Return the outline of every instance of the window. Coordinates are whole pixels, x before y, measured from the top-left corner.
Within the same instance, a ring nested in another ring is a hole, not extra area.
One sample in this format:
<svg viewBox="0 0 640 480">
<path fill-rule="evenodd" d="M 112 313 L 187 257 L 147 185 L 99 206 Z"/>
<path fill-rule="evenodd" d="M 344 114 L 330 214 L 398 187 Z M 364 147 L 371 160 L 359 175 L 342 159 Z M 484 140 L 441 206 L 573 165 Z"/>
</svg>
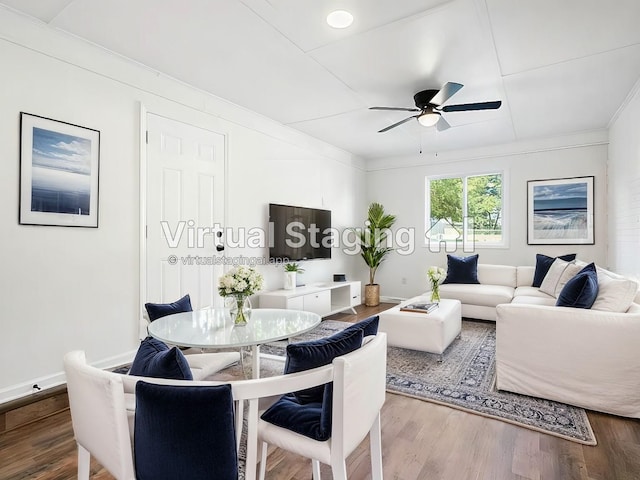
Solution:
<svg viewBox="0 0 640 480">
<path fill-rule="evenodd" d="M 500 172 L 491 174 L 443 177 L 426 177 L 426 227 L 425 236 L 429 244 L 449 243 L 453 242 L 472 247 L 505 245 L 503 227 L 503 176 Z"/>
</svg>

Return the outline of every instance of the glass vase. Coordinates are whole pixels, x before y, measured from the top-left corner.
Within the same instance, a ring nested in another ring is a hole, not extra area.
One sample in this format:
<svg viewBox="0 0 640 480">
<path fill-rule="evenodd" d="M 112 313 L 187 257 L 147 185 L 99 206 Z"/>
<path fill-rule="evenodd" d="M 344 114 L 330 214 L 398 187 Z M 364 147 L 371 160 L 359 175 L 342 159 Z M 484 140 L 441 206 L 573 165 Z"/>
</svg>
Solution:
<svg viewBox="0 0 640 480">
<path fill-rule="evenodd" d="M 232 296 L 227 298 L 226 302 L 230 312 L 231 319 L 236 326 L 245 326 L 250 318 L 252 306 L 249 297 L 241 296 Z"/>
<path fill-rule="evenodd" d="M 435 283 L 432 285 L 431 298 L 431 302 L 434 303 L 439 303 L 440 299 L 439 288 L 439 284 Z"/>
</svg>

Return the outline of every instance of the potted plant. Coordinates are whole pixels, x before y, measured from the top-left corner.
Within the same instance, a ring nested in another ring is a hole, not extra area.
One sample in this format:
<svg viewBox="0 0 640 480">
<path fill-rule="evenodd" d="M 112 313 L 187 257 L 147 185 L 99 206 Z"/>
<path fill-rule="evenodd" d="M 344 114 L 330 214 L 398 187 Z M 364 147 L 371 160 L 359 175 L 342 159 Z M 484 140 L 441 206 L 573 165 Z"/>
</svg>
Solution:
<svg viewBox="0 0 640 480">
<path fill-rule="evenodd" d="M 296 288 L 296 281 L 298 273 L 302 274 L 305 270 L 298 265 L 300 264 L 294 263 L 285 263 L 284 266 L 285 274 L 284 285 L 284 289 L 288 290 Z"/>
<path fill-rule="evenodd" d="M 387 245 L 387 240 L 392 227 L 396 220 L 396 216 L 385 213 L 384 208 L 380 203 L 375 202 L 370 204 L 368 211 L 368 216 L 364 229 L 353 229 L 356 233 L 360 248 L 361 255 L 369 269 L 369 283 L 365 285 L 365 306 L 377 306 L 380 302 L 380 294 L 379 285 L 375 283 L 375 275 L 377 270 L 387 255 L 393 248 Z"/>
</svg>

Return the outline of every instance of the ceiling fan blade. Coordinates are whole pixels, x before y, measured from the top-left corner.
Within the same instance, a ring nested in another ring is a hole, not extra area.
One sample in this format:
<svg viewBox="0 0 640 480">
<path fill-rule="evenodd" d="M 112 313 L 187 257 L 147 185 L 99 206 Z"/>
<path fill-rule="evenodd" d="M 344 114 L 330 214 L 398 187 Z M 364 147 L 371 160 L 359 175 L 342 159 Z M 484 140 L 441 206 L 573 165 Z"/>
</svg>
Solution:
<svg viewBox="0 0 640 480">
<path fill-rule="evenodd" d="M 457 83 L 451 82 L 447 82 L 439 91 L 429 102 L 434 105 L 440 105 L 451 97 L 461 89 L 464 85 Z"/>
<path fill-rule="evenodd" d="M 394 107 L 369 107 L 370 110 L 376 110 L 397 111 L 410 111 L 408 112 L 420 111 L 420 109 L 414 108 Z"/>
<path fill-rule="evenodd" d="M 501 105 L 502 101 L 491 101 L 489 102 L 485 102 L 465 104 L 451 105 L 445 106 L 438 109 L 444 112 L 469 111 L 474 110 L 479 110 L 498 109 Z"/>
<path fill-rule="evenodd" d="M 436 127 L 437 131 L 443 131 L 448 129 L 451 128 L 451 125 L 446 121 L 444 117 L 441 116 L 440 120 L 437 122 Z"/>
<path fill-rule="evenodd" d="M 383 129 L 378 131 L 378 133 L 383 133 L 389 130 L 407 122 L 411 120 L 412 119 L 416 118 L 420 115 L 415 115 L 404 119 Z"/>
</svg>

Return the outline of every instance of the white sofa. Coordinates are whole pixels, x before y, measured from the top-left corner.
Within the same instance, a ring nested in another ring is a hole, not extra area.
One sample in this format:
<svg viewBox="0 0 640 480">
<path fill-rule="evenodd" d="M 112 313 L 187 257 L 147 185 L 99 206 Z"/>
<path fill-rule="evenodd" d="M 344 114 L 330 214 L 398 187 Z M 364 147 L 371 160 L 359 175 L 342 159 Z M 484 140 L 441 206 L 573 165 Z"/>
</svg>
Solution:
<svg viewBox="0 0 640 480">
<path fill-rule="evenodd" d="M 555 305 L 556 299 L 542 292 L 536 287 L 531 287 L 536 267 L 528 266 L 515 266 L 479 264 L 477 271 L 479 284 L 442 284 L 439 288 L 441 298 L 458 299 L 462 303 L 462 317 L 496 321 L 496 306 L 505 303 L 519 303 L 543 305 Z"/>
<path fill-rule="evenodd" d="M 496 320 L 496 372 L 498 389 L 557 401 L 593 410 L 640 419 L 640 297 L 635 282 L 626 281 L 627 285 L 635 285 L 635 290 L 627 293 L 625 302 L 616 301 L 607 303 L 598 296 L 598 307 L 620 311 L 613 311 L 555 306 L 556 298 L 532 286 L 534 267 L 517 267 L 479 264 L 478 270 L 479 285 L 445 284 L 440 286 L 441 298 L 455 298 L 461 300 L 463 317 Z M 599 283 L 613 278 L 624 283 L 624 278 L 598 268 Z"/>
</svg>

